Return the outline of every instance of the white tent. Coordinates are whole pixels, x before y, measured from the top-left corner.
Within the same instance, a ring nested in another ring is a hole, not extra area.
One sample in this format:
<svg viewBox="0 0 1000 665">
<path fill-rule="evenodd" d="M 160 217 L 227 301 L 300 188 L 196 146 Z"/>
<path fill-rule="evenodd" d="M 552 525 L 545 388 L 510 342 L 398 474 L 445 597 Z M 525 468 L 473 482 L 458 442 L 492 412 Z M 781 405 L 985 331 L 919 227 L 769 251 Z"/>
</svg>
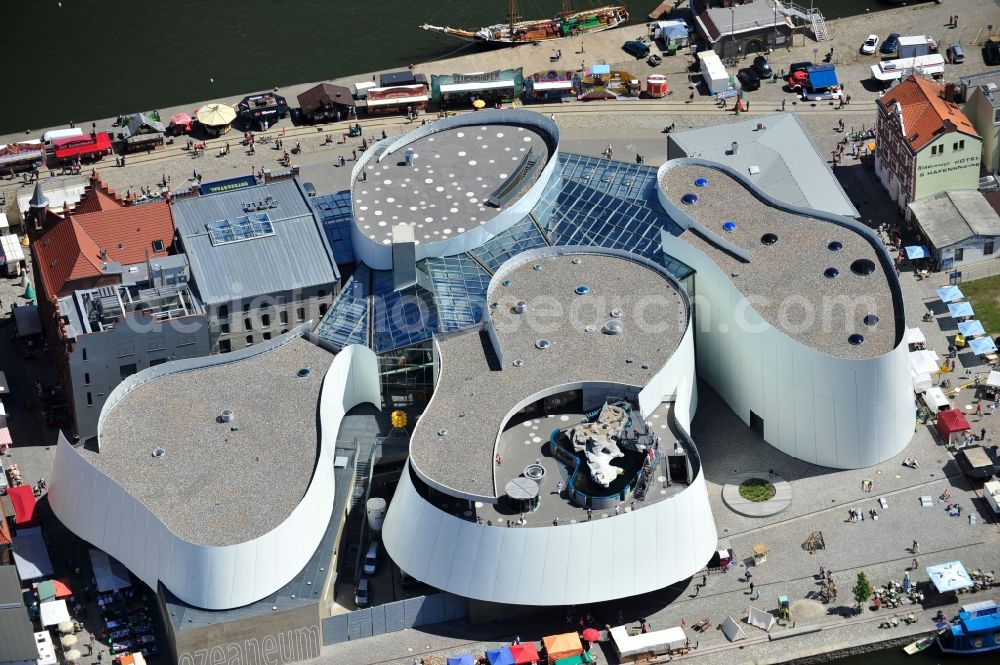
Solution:
<svg viewBox="0 0 1000 665">
<path fill-rule="evenodd" d="M 89 553 L 98 590 L 102 592 L 115 591 L 130 587 L 131 583 L 127 569 L 117 561 L 111 558 L 103 551 L 91 548 Z"/>
<path fill-rule="evenodd" d="M 15 563 L 19 577 L 25 581 L 53 575 L 54 571 L 46 546 L 41 533 L 41 526 L 31 528 L 21 528 L 13 539 L 13 551 Z"/>
<path fill-rule="evenodd" d="M 730 642 L 732 642 L 746 638 L 745 634 L 739 625 L 731 616 L 727 616 L 726 620 L 722 624 L 722 631 Z"/>
<path fill-rule="evenodd" d="M 906 328 L 906 338 L 907 344 L 922 344 L 926 343 L 926 338 L 920 327 L 914 328 Z"/>
<path fill-rule="evenodd" d="M 40 616 L 43 627 L 54 625 L 58 625 L 60 623 L 72 621 L 68 609 L 65 599 L 60 599 L 41 603 L 40 608 Z"/>
<path fill-rule="evenodd" d="M 939 368 L 937 362 L 937 356 L 933 351 L 925 350 L 909 352 L 909 357 L 911 368 L 916 374 L 927 374 L 936 372 Z"/>
<path fill-rule="evenodd" d="M 629 635 L 625 626 L 611 627 L 610 634 L 620 658 L 652 652 L 657 654 L 684 647 L 688 640 L 683 628 L 678 626 L 658 631 Z"/>
<path fill-rule="evenodd" d="M 769 631 L 776 622 L 776 618 L 769 612 L 751 606 L 749 612 L 747 619 L 747 623 L 760 628 L 765 631 Z"/>
<path fill-rule="evenodd" d="M 996 387 L 1000 387 L 1000 372 L 993 370 L 991 370 L 986 382 L 986 386 Z"/>
<path fill-rule="evenodd" d="M 944 593 L 950 591 L 972 587 L 973 583 L 963 564 L 959 560 L 946 563 L 927 567 L 926 570 L 929 577 L 937 589 L 939 593 Z"/>
</svg>

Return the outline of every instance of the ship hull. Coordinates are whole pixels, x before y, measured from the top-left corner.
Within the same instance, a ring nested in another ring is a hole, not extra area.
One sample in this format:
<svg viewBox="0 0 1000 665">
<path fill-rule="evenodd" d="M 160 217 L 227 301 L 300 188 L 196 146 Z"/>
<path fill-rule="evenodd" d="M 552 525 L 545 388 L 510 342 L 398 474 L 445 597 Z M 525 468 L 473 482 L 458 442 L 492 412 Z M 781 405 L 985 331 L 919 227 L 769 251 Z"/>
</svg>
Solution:
<svg viewBox="0 0 1000 665">
<path fill-rule="evenodd" d="M 513 34 L 510 24 L 498 24 L 481 28 L 477 30 L 469 30 L 425 24 L 421 27 L 426 30 L 488 45 L 507 46 L 521 44 L 554 41 L 603 31 L 618 27 L 628 21 L 629 15 L 625 6 L 608 6 L 591 10 L 576 12 L 551 19 L 520 21 L 513 23 Z"/>
</svg>

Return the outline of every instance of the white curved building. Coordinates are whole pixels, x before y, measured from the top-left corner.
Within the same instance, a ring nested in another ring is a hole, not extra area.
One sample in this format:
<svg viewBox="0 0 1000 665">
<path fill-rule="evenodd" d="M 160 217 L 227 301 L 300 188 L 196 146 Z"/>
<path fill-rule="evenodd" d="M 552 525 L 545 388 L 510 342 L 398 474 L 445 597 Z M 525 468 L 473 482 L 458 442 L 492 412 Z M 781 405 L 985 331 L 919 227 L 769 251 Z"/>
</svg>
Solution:
<svg viewBox="0 0 1000 665">
<path fill-rule="evenodd" d="M 54 513 L 73 533 L 115 557 L 153 590 L 161 583 L 180 600 L 198 608 L 223 609 L 245 606 L 278 590 L 300 571 L 315 551 L 333 507 L 333 451 L 339 424 L 346 411 L 360 402 L 378 403 L 377 362 L 373 352 L 360 346 L 335 355 L 303 337 L 299 328 L 273 340 L 236 353 L 168 363 L 135 374 L 117 387 L 102 409 L 96 449 L 72 447 L 64 438 L 57 446 L 50 499 Z"/>
</svg>

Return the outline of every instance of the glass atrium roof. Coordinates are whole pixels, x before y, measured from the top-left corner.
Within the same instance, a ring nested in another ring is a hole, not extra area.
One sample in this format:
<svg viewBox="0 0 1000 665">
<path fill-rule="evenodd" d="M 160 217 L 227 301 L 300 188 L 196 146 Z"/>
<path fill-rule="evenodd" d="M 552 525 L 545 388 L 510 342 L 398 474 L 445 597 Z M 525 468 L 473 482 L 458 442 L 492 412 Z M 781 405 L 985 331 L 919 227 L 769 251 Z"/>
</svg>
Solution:
<svg viewBox="0 0 1000 665">
<path fill-rule="evenodd" d="M 334 194 L 314 197 L 311 202 L 326 234 L 336 262 L 340 266 L 355 262 L 351 238 L 352 210 L 349 190 Z"/>
</svg>

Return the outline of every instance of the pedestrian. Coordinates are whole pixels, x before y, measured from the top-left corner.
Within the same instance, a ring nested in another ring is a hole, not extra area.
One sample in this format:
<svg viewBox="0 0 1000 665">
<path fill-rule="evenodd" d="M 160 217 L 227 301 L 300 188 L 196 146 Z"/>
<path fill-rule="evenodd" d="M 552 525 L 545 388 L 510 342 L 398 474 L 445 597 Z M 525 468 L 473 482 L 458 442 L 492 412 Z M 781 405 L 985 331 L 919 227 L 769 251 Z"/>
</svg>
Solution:
<svg viewBox="0 0 1000 665">
<path fill-rule="evenodd" d="M 513 644 L 517 645 L 521 644 L 521 639 L 519 635 L 515 635 L 515 637 L 513 643 Z"/>
<path fill-rule="evenodd" d="M 953 25 L 954 17 L 953 15 L 949 15 L 949 17 L 947 25 L 950 27 Z"/>
<path fill-rule="evenodd" d="M 781 111 L 785 111 L 786 104 L 786 100 L 783 99 L 781 103 Z"/>
<path fill-rule="evenodd" d="M 356 149 L 352 149 L 352 159 L 353 161 L 357 161 L 357 153 Z"/>
<path fill-rule="evenodd" d="M 913 540 L 911 548 L 911 553 L 915 554 L 919 553 L 919 544 L 917 540 Z"/>
<path fill-rule="evenodd" d="M 93 655 L 94 649 L 95 639 L 93 635 L 94 634 L 91 634 L 89 640 L 89 651 L 88 655 Z"/>
<path fill-rule="evenodd" d="M 852 95 L 848 94 L 846 96 L 846 104 L 849 105 L 851 101 L 851 96 Z"/>
<path fill-rule="evenodd" d="M 368 172 L 364 171 L 362 173 L 362 182 L 367 182 L 368 176 L 367 178 L 367 173 Z"/>
<path fill-rule="evenodd" d="M 753 594 L 754 588 L 754 583 L 751 581 L 749 584 L 749 590 L 751 595 Z"/>
<path fill-rule="evenodd" d="M 745 575 L 747 581 L 750 582 L 752 579 L 752 572 L 748 568 Z"/>
<path fill-rule="evenodd" d="M 701 584 L 702 587 L 707 586 L 707 575 L 704 575 L 703 573 Z"/>
<path fill-rule="evenodd" d="M 745 102 L 745 107 L 746 111 L 749 111 L 750 109 L 750 102 L 751 101 L 747 100 Z"/>
<path fill-rule="evenodd" d="M 956 367 L 956 362 L 953 358 L 950 363 L 950 367 L 951 371 L 954 371 Z"/>
<path fill-rule="evenodd" d="M 590 521 L 592 520 L 592 510 L 593 509 L 589 508 L 587 510 L 587 520 Z"/>
<path fill-rule="evenodd" d="M 982 417 L 983 413 L 982 403 L 981 401 L 977 403 L 977 407 L 976 412 L 977 416 Z"/>
<path fill-rule="evenodd" d="M 986 429 L 984 428 L 981 429 L 980 437 L 979 441 L 985 441 Z"/>
<path fill-rule="evenodd" d="M 557 494 L 561 496 L 563 488 L 563 484 L 560 480 L 556 486 Z"/>
<path fill-rule="evenodd" d="M 912 570 L 916 570 L 918 566 L 918 562 L 916 558 L 913 558 L 911 564 L 911 568 Z"/>
<path fill-rule="evenodd" d="M 620 505 L 616 503 L 614 509 L 615 515 L 619 515 L 620 513 Z"/>
<path fill-rule="evenodd" d="M 689 96 L 689 102 L 692 101 L 693 101 L 695 94 L 695 93 L 696 92 L 692 91 Z"/>
<path fill-rule="evenodd" d="M 952 27 L 957 29 L 958 25 L 959 19 L 958 15 L 954 15 Z"/>
<path fill-rule="evenodd" d="M 845 123 L 841 117 L 838 122 L 840 132 L 844 132 L 845 127 Z"/>
</svg>

